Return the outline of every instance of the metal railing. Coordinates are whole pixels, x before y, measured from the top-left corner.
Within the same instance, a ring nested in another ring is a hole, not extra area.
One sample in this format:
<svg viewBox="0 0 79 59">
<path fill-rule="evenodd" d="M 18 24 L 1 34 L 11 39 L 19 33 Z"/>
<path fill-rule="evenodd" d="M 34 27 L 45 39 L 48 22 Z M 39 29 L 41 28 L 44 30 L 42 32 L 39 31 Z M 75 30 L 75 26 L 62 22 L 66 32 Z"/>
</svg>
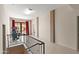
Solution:
<svg viewBox="0 0 79 59">
<path fill-rule="evenodd" d="M 45 54 L 45 43 L 31 36 L 27 36 L 26 43 L 26 44 L 28 48 L 26 49 L 29 49 L 32 53 L 39 54 Z"/>
<path fill-rule="evenodd" d="M 8 49 L 11 45 L 15 45 L 19 43 L 24 43 L 22 44 L 26 45 L 25 52 L 27 49 L 27 51 L 32 53 L 33 54 L 45 54 L 45 43 L 31 36 L 24 34 L 20 34 L 19 39 L 15 42 L 17 43 L 14 43 L 12 39 L 12 35 L 10 34 L 8 34 L 7 37 L 7 47 Z M 14 44 L 12 44 L 13 42 Z"/>
</svg>

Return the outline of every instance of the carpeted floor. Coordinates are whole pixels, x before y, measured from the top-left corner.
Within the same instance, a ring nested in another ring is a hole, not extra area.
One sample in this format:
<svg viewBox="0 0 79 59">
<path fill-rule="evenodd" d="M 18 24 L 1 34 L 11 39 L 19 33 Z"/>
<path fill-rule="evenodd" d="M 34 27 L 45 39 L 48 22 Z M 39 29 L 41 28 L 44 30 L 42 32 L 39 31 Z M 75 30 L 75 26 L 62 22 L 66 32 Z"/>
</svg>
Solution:
<svg viewBox="0 0 79 59">
<path fill-rule="evenodd" d="M 23 45 L 17 45 L 19 46 L 15 46 L 13 47 L 7 48 L 7 54 L 28 54 L 28 53 L 25 49 Z"/>
</svg>

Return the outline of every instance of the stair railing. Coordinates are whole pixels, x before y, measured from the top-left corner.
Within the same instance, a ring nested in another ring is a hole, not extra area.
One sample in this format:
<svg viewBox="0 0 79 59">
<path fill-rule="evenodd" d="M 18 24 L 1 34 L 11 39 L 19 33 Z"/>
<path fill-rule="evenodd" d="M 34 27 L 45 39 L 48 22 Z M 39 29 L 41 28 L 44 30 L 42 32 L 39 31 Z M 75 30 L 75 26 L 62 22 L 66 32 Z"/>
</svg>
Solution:
<svg viewBox="0 0 79 59">
<path fill-rule="evenodd" d="M 45 54 L 45 43 L 40 40 L 28 35 L 24 34 L 20 34 L 20 36 L 21 38 L 19 38 L 24 40 L 21 42 L 25 44 L 27 48 L 25 48 L 25 52 L 27 50 L 31 52 L 33 54 Z M 10 47 L 11 39 L 12 41 L 12 36 L 13 35 L 9 34 L 7 36 L 7 44 L 8 48 L 7 46 L 8 49 Z M 21 37 L 21 36 L 22 36 L 23 37 Z"/>
</svg>

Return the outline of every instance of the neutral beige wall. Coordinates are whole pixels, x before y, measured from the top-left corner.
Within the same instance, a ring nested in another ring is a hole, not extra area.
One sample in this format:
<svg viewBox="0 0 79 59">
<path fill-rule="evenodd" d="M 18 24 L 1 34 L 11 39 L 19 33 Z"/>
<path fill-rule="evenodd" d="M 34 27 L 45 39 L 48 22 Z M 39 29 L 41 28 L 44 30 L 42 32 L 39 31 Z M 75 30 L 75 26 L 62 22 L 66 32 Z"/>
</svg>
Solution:
<svg viewBox="0 0 79 59">
<path fill-rule="evenodd" d="M 2 37 L 3 33 L 2 35 L 2 28 L 3 20 L 4 16 L 3 18 L 4 15 L 4 12 L 3 5 L 0 5 L 0 53 L 3 53 L 3 45 L 2 41 L 3 42 Z"/>
<path fill-rule="evenodd" d="M 49 11 L 42 11 L 38 12 L 36 15 L 35 13 L 35 18 L 34 16 L 32 21 L 34 22 L 35 26 L 35 36 L 37 36 L 37 26 L 35 22 L 36 22 L 36 17 L 39 17 L 39 40 L 43 41 L 45 43 L 46 53 L 47 53 L 49 48 L 47 47 L 50 46 L 50 20 Z"/>
<path fill-rule="evenodd" d="M 10 25 L 9 20 L 8 11 L 6 10 L 4 5 L 0 5 L 0 28 L 1 26 L 0 31 L 0 53 L 4 52 L 3 51 L 3 44 L 2 33 L 3 35 L 2 30 L 2 24 L 5 24 L 6 26 L 6 35 L 11 32 L 8 30 L 10 29 Z M 7 36 L 6 37 L 7 39 Z"/>
<path fill-rule="evenodd" d="M 1 27 L 2 23 L 2 22 L 1 18 L 2 20 L 1 16 L 0 17 L 0 28 L 1 26 L 0 31 L 0 54 L 2 50 L 2 25 Z M 1 4 L 0 7 L 0 15 L 1 15 L 1 10 L 2 12 L 1 8 Z"/>
<path fill-rule="evenodd" d="M 64 6 L 60 8 L 57 8 L 56 11 L 56 25 L 55 23 L 56 27 L 56 43 L 62 45 L 66 47 L 71 48 L 76 50 L 77 48 L 77 19 L 76 14 L 73 9 L 69 6 L 67 5 L 68 6 Z"/>
<path fill-rule="evenodd" d="M 37 19 L 35 18 L 39 17 L 39 34 L 40 38 L 43 38 L 39 40 L 41 40 L 48 39 L 50 31 L 49 29 L 51 28 L 49 28 L 50 26 L 49 14 L 46 10 L 46 12 L 42 11 L 44 12 L 41 11 L 37 13 L 37 15 L 36 13 L 32 19 L 32 26 L 34 23 L 35 32 L 35 36 L 37 36 L 37 25 L 36 21 Z M 33 31 L 33 27 L 32 30 Z M 32 32 L 32 33 L 33 33 L 34 32 Z"/>
</svg>

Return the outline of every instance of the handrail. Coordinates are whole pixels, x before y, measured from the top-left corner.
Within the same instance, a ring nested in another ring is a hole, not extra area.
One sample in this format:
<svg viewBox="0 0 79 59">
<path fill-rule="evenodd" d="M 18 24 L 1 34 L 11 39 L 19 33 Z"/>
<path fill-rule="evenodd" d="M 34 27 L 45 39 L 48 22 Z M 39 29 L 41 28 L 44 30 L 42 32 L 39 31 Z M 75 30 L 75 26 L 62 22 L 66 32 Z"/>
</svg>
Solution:
<svg viewBox="0 0 79 59">
<path fill-rule="evenodd" d="M 37 41 L 38 41 L 44 44 L 44 42 L 42 42 L 42 41 L 37 39 L 33 37 L 28 35 L 30 37 Z"/>
<path fill-rule="evenodd" d="M 20 34 L 20 36 L 23 36 L 28 34 Z M 11 34 L 7 34 L 7 36 L 13 35 Z"/>
<path fill-rule="evenodd" d="M 26 50 L 31 48 L 37 45 L 42 45 L 42 44 L 38 43 L 35 44 L 25 49 Z M 43 48 L 43 54 L 45 54 L 45 44 L 43 44 Z"/>
<path fill-rule="evenodd" d="M 37 45 L 41 45 L 43 44 L 37 43 L 25 49 L 29 49 Z"/>
<path fill-rule="evenodd" d="M 32 38 L 37 41 L 42 42 L 40 43 L 45 43 L 43 42 L 42 41 L 35 38 L 26 34 L 20 34 L 20 36 L 28 36 Z M 10 35 L 12 34 L 7 34 Z"/>
</svg>

